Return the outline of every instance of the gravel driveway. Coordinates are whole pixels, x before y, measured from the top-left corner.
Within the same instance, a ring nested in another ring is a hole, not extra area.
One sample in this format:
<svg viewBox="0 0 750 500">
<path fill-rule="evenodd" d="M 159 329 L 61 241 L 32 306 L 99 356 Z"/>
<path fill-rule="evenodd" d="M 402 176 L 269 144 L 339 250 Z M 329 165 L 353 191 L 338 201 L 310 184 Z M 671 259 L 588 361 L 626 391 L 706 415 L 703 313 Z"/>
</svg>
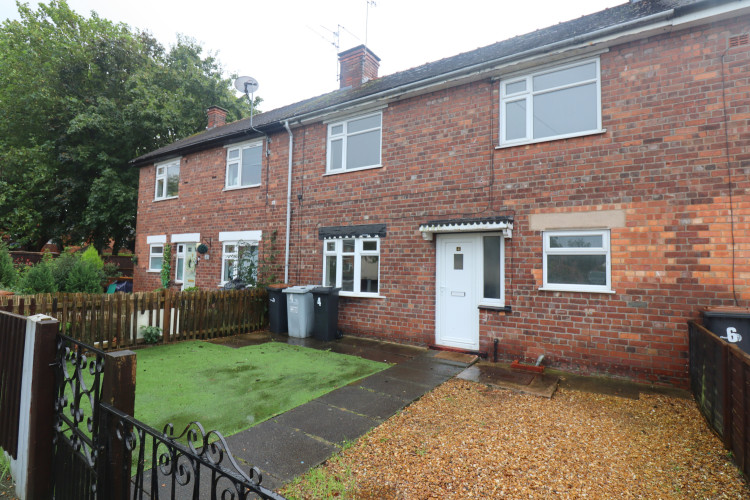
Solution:
<svg viewBox="0 0 750 500">
<path fill-rule="evenodd" d="M 462 498 L 676 498 L 750 498 L 750 489 L 718 438 L 709 429 L 692 400 L 660 395 L 641 395 L 639 400 L 560 389 L 551 400 L 455 379 L 444 384 L 380 426 L 310 476 L 317 479 L 293 485 L 282 493 L 297 498 L 321 498 L 320 485 L 324 482 L 342 485 L 322 495 L 343 498 L 457 499 Z"/>
</svg>

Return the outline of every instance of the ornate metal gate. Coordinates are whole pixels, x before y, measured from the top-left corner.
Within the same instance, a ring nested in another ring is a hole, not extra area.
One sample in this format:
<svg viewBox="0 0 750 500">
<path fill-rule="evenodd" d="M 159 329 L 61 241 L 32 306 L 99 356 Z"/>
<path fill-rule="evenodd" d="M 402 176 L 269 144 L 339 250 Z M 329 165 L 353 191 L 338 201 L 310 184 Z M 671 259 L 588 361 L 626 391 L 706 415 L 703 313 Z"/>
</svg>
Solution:
<svg viewBox="0 0 750 500">
<path fill-rule="evenodd" d="M 198 422 L 193 422 L 178 436 L 174 437 L 172 424 L 166 424 L 163 432 L 159 432 L 101 400 L 104 371 L 109 355 L 64 335 L 58 335 L 55 369 L 55 425 L 53 479 L 56 500 L 171 498 L 251 499 L 256 498 L 280 500 L 285 498 L 260 485 L 262 478 L 259 470 L 253 467 L 246 474 L 237 464 L 223 436 L 217 431 L 206 432 Z M 179 442 L 184 437 L 186 446 Z"/>
</svg>

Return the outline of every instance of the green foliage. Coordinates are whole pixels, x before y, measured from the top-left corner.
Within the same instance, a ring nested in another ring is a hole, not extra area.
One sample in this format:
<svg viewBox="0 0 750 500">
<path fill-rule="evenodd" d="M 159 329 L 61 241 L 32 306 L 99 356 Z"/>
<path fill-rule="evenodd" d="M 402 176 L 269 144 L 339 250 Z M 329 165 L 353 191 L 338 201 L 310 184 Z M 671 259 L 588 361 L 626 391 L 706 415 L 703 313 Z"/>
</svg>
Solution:
<svg viewBox="0 0 750 500">
<path fill-rule="evenodd" d="M 67 281 L 68 277 L 71 273 L 73 268 L 77 265 L 80 260 L 80 254 L 66 251 L 64 251 L 58 258 L 54 260 L 54 264 L 52 267 L 52 273 L 58 291 L 65 292 L 70 292 L 67 286 Z"/>
<path fill-rule="evenodd" d="M 183 290 L 183 292 L 191 292 L 200 291 L 200 288 L 198 287 L 192 286 L 194 287 L 188 287 Z"/>
<path fill-rule="evenodd" d="M 171 245 L 165 243 L 164 247 L 163 254 L 162 266 L 160 276 L 162 288 L 167 289 L 170 283 L 171 263 Z"/>
<path fill-rule="evenodd" d="M 12 256 L 11 256 L 7 247 L 4 243 L 0 243 L 0 288 L 11 288 L 17 282 L 18 274 L 14 266 Z"/>
<path fill-rule="evenodd" d="M 65 282 L 65 292 L 102 293 L 102 280 L 104 276 L 103 272 L 91 261 L 80 258 L 72 268 Z"/>
<path fill-rule="evenodd" d="M 154 326 L 141 326 L 141 332 L 145 342 L 149 344 L 156 344 L 159 340 L 161 336 L 162 330 L 160 327 Z"/>
<path fill-rule="evenodd" d="M 276 273 L 278 269 L 276 262 L 278 256 L 280 252 L 277 247 L 277 231 L 274 230 L 268 234 L 262 244 L 262 251 L 259 256 L 258 247 L 242 242 L 238 242 L 238 278 L 250 287 L 262 287 L 278 282 L 278 277 Z"/>
<path fill-rule="evenodd" d="M 224 78 L 221 64 L 192 39 L 181 37 L 167 50 L 148 33 L 101 18 L 95 12 L 86 18 L 72 11 L 64 0 L 51 0 L 35 9 L 17 2 L 19 19 L 0 22 L 0 135 L 0 234 L 8 234 L 13 242 L 24 249 L 39 250 L 49 239 L 65 244 L 89 241 L 100 250 L 112 241 L 115 249 L 133 244 L 139 170 L 128 165 L 131 159 L 205 129 L 205 110 L 213 104 L 227 109 L 229 121 L 250 115 L 249 104 L 234 95 L 230 79 Z"/>
<path fill-rule="evenodd" d="M 93 246 L 89 246 L 83 253 L 81 256 L 81 261 L 89 262 L 93 265 L 99 270 L 103 270 L 104 263 L 100 256 L 98 251 Z"/>
<path fill-rule="evenodd" d="M 22 293 L 28 294 L 51 293 L 57 292 L 58 290 L 52 270 L 51 260 L 45 257 L 43 260 L 35 265 L 29 267 L 22 272 L 17 289 Z"/>
<path fill-rule="evenodd" d="M 122 276 L 119 265 L 115 263 L 109 262 L 104 264 L 102 270 L 105 280 L 114 278 L 114 280 Z"/>
</svg>

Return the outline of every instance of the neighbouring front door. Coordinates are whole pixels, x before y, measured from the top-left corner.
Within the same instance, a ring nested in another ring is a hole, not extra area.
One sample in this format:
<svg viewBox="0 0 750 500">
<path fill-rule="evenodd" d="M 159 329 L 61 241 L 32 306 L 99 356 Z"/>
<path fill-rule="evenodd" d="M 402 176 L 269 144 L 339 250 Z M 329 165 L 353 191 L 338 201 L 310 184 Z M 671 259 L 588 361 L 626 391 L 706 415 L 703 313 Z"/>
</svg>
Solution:
<svg viewBox="0 0 750 500">
<path fill-rule="evenodd" d="M 195 286 L 197 258 L 196 247 L 197 243 L 181 243 L 177 245 L 176 270 L 176 282 L 182 284 L 182 289 L 193 287 Z"/>
<path fill-rule="evenodd" d="M 472 350 L 479 350 L 479 318 L 477 290 L 477 267 L 479 263 L 481 236 L 473 234 L 452 235 L 437 235 L 437 253 L 436 345 Z"/>
</svg>

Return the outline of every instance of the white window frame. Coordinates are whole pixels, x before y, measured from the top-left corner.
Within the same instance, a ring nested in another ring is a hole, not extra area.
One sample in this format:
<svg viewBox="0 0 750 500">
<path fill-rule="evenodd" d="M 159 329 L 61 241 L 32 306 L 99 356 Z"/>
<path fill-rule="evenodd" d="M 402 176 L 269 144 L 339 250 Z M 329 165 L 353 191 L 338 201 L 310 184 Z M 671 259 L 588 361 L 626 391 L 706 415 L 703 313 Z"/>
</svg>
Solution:
<svg viewBox="0 0 750 500">
<path fill-rule="evenodd" d="M 353 291 L 347 291 L 341 290 L 338 294 L 342 296 L 361 297 L 381 297 L 380 292 L 382 288 L 381 277 L 381 239 L 378 237 L 358 237 L 354 236 L 349 238 L 331 238 L 323 240 L 323 274 L 321 283 L 326 284 L 327 268 L 327 257 L 332 256 L 336 256 L 336 272 L 335 287 L 342 288 L 343 274 L 343 265 L 342 263 L 344 255 L 354 257 Z M 366 292 L 361 291 L 361 261 L 363 256 L 378 256 L 378 292 Z M 343 252 L 343 240 L 354 240 L 355 246 L 354 252 Z M 376 250 L 364 250 L 363 247 L 364 242 L 376 242 Z M 328 250 L 328 243 L 334 243 L 334 250 Z"/>
<path fill-rule="evenodd" d="M 159 201 L 178 198 L 179 194 L 179 174 L 181 161 L 181 157 L 179 158 L 175 158 L 155 164 L 155 192 L 154 201 Z M 178 195 L 167 196 L 168 188 L 168 174 L 170 167 L 175 167 L 176 165 L 178 172 Z M 159 181 L 162 181 L 163 190 L 160 194 L 159 187 Z"/>
<path fill-rule="evenodd" d="M 350 117 L 344 120 L 333 122 L 328 124 L 327 135 L 327 149 L 326 174 L 337 174 L 381 167 L 382 163 L 383 118 L 381 110 L 376 112 Z M 347 168 L 346 164 L 347 152 L 347 146 L 350 137 L 374 131 L 379 130 L 378 160 L 375 164 L 354 168 Z M 374 116 L 379 116 L 381 125 L 352 133 L 348 133 L 348 124 L 353 121 L 368 118 Z M 332 142 L 342 140 L 342 167 L 337 169 L 332 168 Z M 333 129 L 338 126 L 342 126 L 342 132 L 338 134 L 333 134 Z"/>
<path fill-rule="evenodd" d="M 237 262 L 239 261 L 239 250 L 240 246 L 247 247 L 253 247 L 256 249 L 255 256 L 255 264 L 258 265 L 259 245 L 259 241 L 255 240 L 256 241 L 234 240 L 236 241 L 222 241 L 222 262 L 221 269 L 220 286 L 225 285 L 228 281 L 224 279 L 228 260 L 233 259 Z M 227 251 L 227 246 L 233 246 L 235 247 L 234 251 L 230 252 Z M 237 278 L 237 270 L 236 266 L 231 279 Z"/>
<path fill-rule="evenodd" d="M 244 149 L 251 149 L 260 148 L 260 175 L 259 177 L 262 181 L 263 163 L 263 141 L 255 140 L 226 146 L 225 179 L 225 185 L 224 190 L 231 190 L 251 188 L 260 186 L 261 182 L 253 184 L 243 184 L 242 177 L 242 158 Z M 230 165 L 236 163 L 238 170 L 237 175 L 238 183 L 235 185 L 229 185 L 229 173 Z M 229 155 L 235 150 L 239 153 L 238 158 L 230 161 Z"/>
<path fill-rule="evenodd" d="M 480 234 L 479 252 L 481 256 L 480 265 L 476 266 L 479 275 L 476 280 L 479 288 L 477 296 L 479 297 L 479 307 L 505 307 L 505 238 L 503 232 L 494 232 L 490 233 L 484 233 Z M 484 237 L 498 237 L 500 241 L 500 260 L 499 264 L 500 274 L 500 298 L 486 298 L 484 295 L 484 272 L 485 268 L 484 249 Z"/>
<path fill-rule="evenodd" d="M 611 274 L 611 261 L 610 230 L 577 230 L 543 231 L 543 286 L 542 290 L 581 292 L 608 293 L 615 293 L 612 289 Z M 606 255 L 606 285 L 570 284 L 548 283 L 548 261 L 547 257 L 551 255 Z M 602 247 L 582 248 L 550 248 L 550 238 L 554 236 L 596 236 L 594 235 L 602 236 Z"/>
<path fill-rule="evenodd" d="M 161 272 L 162 265 L 157 268 L 152 268 L 152 259 L 159 257 L 163 260 L 164 256 L 164 246 L 168 243 L 154 243 L 149 245 L 149 265 L 148 272 Z M 158 253 L 153 250 L 159 247 L 161 248 L 161 252 Z"/>
<path fill-rule="evenodd" d="M 602 133 L 601 76 L 600 57 L 582 60 L 566 64 L 547 68 L 520 76 L 506 79 L 500 81 L 500 113 L 499 142 L 501 147 L 544 142 L 599 133 Z M 584 130 L 553 136 L 548 136 L 536 139 L 533 136 L 533 128 L 534 112 L 533 108 L 534 96 L 580 86 L 596 82 L 596 99 L 597 119 L 596 126 L 589 130 Z M 538 91 L 533 91 L 533 79 L 541 75 L 580 66 L 586 65 L 594 62 L 596 66 L 596 77 L 592 79 L 582 80 L 573 83 Z M 526 132 L 525 137 L 511 140 L 506 139 L 507 126 L 505 108 L 506 103 L 516 102 L 524 99 L 526 103 Z M 507 85 L 522 82 L 526 83 L 524 91 L 507 94 Z"/>
<path fill-rule="evenodd" d="M 151 258 L 160 256 L 163 260 L 163 248 L 167 243 L 167 239 L 166 235 L 149 235 L 146 242 L 149 246 L 148 265 L 147 272 L 161 272 L 161 266 L 158 268 L 151 268 Z M 160 245 L 162 248 L 162 252 L 159 254 L 154 253 L 154 247 L 159 247 Z"/>
</svg>

